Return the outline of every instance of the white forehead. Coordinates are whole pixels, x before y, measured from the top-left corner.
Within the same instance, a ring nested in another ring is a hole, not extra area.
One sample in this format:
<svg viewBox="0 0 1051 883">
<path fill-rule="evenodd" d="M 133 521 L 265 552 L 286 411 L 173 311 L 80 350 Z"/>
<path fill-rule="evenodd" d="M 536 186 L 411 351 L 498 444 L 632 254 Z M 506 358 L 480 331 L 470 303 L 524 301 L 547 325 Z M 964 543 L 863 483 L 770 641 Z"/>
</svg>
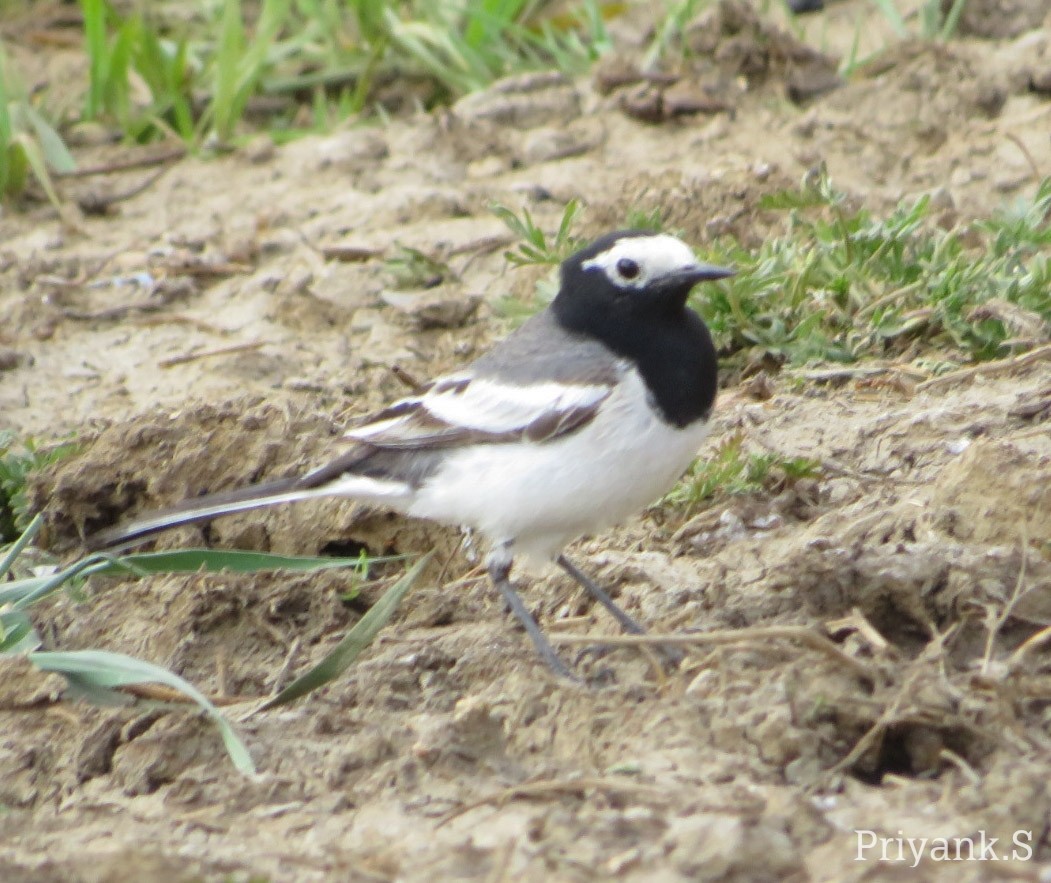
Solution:
<svg viewBox="0 0 1051 883">
<path fill-rule="evenodd" d="M 641 287 L 654 280 L 696 264 L 696 258 L 691 248 L 678 238 L 667 234 L 655 234 L 650 236 L 628 237 L 619 240 L 610 247 L 582 264 L 584 270 L 595 268 L 603 270 L 613 283 L 623 287 Z M 638 265 L 640 271 L 634 279 L 624 279 L 617 270 L 618 263 L 626 258 Z"/>
</svg>

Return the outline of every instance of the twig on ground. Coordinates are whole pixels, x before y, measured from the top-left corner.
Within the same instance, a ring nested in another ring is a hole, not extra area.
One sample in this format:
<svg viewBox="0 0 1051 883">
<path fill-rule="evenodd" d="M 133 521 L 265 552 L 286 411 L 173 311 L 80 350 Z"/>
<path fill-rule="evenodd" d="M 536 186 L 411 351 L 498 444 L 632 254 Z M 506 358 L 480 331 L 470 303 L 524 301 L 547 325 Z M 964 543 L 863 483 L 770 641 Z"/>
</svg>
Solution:
<svg viewBox="0 0 1051 883">
<path fill-rule="evenodd" d="M 619 779 L 595 777 L 582 777 L 574 779 L 552 779 L 529 782 L 507 788 L 495 793 L 463 805 L 445 816 L 439 821 L 437 827 L 441 827 L 453 820 L 477 808 L 492 804 L 502 806 L 515 798 L 544 797 L 549 795 L 574 794 L 584 796 L 588 790 L 593 790 L 631 794 L 656 798 L 668 797 L 667 789 Z"/>
<path fill-rule="evenodd" d="M 1051 359 L 1051 344 L 1047 344 L 1010 359 L 982 363 L 978 365 L 962 369 L 931 378 L 917 385 L 916 392 L 947 385 L 982 375 L 995 375 L 1009 372 L 1017 368 L 1045 359 Z"/>
<path fill-rule="evenodd" d="M 107 194 L 96 191 L 90 191 L 77 197 L 77 205 L 85 214 L 99 216 L 107 214 L 112 206 L 122 201 L 132 198 L 146 190 L 172 167 L 166 166 L 153 172 L 136 185 L 123 191 L 116 193 Z"/>
<path fill-rule="evenodd" d="M 1009 672 L 1016 671 L 1021 665 L 1025 658 L 1031 651 L 1051 642 L 1051 626 L 1047 626 L 1025 640 L 1011 655 L 1008 660 L 1007 667 Z"/>
<path fill-rule="evenodd" d="M 143 683 L 120 686 L 118 690 L 140 699 L 183 705 L 194 705 L 196 701 L 182 692 L 160 684 Z M 213 695 L 207 697 L 212 704 L 218 707 L 222 707 L 262 701 L 261 697 Z"/>
<path fill-rule="evenodd" d="M 1011 595 L 987 629 L 986 640 L 981 664 L 980 673 L 982 677 L 987 677 L 996 638 L 1003 626 L 1012 614 L 1016 605 L 1025 592 L 1023 588 L 1025 581 L 1028 557 L 1028 532 L 1023 524 L 1022 528 L 1021 561 L 1017 578 Z"/>
<path fill-rule="evenodd" d="M 252 341 L 213 349 L 183 354 L 163 359 L 158 362 L 158 367 L 167 368 L 203 359 L 240 353 L 259 349 L 266 345 L 268 341 Z"/>
<path fill-rule="evenodd" d="M 1044 176 L 1041 171 L 1032 154 L 1020 137 L 1015 132 L 1005 132 L 1005 137 L 1014 143 L 1019 149 L 1028 163 L 1035 179 L 1038 183 L 1043 180 Z"/>
<path fill-rule="evenodd" d="M 80 178 L 114 173 L 161 165 L 181 159 L 186 155 L 186 147 L 177 147 L 166 151 L 144 156 L 131 157 L 91 166 L 82 166 L 67 172 L 55 172 L 56 177 L 67 178 Z"/>
<path fill-rule="evenodd" d="M 765 643 L 771 640 L 788 640 L 797 641 L 828 656 L 847 667 L 855 674 L 871 683 L 877 682 L 877 673 L 875 669 L 843 652 L 834 642 L 810 628 L 798 626 L 774 626 L 734 630 L 725 630 L 692 634 L 662 634 L 599 636 L 589 635 L 550 635 L 551 642 L 557 644 L 603 644 L 613 646 L 649 646 L 662 644 L 688 647 L 716 644 L 727 645 L 747 643 Z"/>
<path fill-rule="evenodd" d="M 843 630 L 852 630 L 859 634 L 877 653 L 884 654 L 890 652 L 896 654 L 896 649 L 878 631 L 867 619 L 859 608 L 854 607 L 848 616 L 836 620 L 832 620 L 825 623 L 826 631 L 835 632 Z"/>
</svg>

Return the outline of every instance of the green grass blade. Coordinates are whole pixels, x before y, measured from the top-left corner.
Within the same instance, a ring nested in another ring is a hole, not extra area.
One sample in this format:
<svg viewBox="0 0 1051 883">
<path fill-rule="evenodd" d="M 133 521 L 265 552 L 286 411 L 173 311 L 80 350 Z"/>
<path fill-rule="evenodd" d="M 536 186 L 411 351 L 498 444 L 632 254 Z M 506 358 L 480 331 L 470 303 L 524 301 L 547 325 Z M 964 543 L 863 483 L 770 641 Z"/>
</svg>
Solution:
<svg viewBox="0 0 1051 883">
<path fill-rule="evenodd" d="M 953 4 L 945 16 L 938 34 L 938 38 L 943 41 L 949 40 L 955 34 L 961 16 L 968 0 L 954 0 Z"/>
<path fill-rule="evenodd" d="M 20 132 L 13 140 L 14 148 L 19 151 L 31 170 L 52 204 L 57 210 L 61 210 L 61 202 L 55 189 L 40 145 L 24 132 Z"/>
<path fill-rule="evenodd" d="M 131 554 L 108 558 L 91 573 L 110 576 L 133 574 L 174 573 L 196 572 L 202 569 L 209 572 L 228 571 L 242 573 L 270 570 L 285 570 L 308 572 L 337 568 L 356 567 L 377 562 L 399 560 L 398 556 L 381 558 L 309 556 L 292 556 L 238 550 L 182 549 L 169 551 Z"/>
<path fill-rule="evenodd" d="M 107 561 L 106 556 L 92 555 L 84 558 L 50 576 L 33 579 L 21 580 L 5 584 L 5 588 L 0 591 L 0 603 L 13 603 L 15 609 L 25 609 L 37 601 L 57 590 L 67 582 L 76 578 L 88 576 Z"/>
<path fill-rule="evenodd" d="M 36 649 L 42 643 L 27 614 L 16 610 L 0 614 L 0 655 L 7 654 L 24 654 Z"/>
<path fill-rule="evenodd" d="M 151 663 L 118 653 L 103 651 L 69 651 L 65 652 L 35 652 L 28 654 L 28 658 L 38 669 L 59 674 L 66 678 L 70 685 L 87 697 L 101 700 L 112 699 L 114 688 L 145 683 L 159 683 L 181 692 L 195 702 L 212 720 L 219 730 L 228 754 L 239 771 L 246 774 L 255 774 L 255 766 L 247 749 L 230 724 L 213 703 L 192 685 L 177 675 Z"/>
<path fill-rule="evenodd" d="M 903 18 L 896 6 L 893 0 L 874 0 L 875 4 L 899 37 L 903 37 L 907 35 L 907 28 Z"/>
<path fill-rule="evenodd" d="M 228 571 L 245 573 L 280 569 L 301 572 L 311 572 L 336 568 L 359 567 L 373 563 L 402 560 L 400 555 L 377 558 L 348 558 L 289 556 L 233 550 L 187 549 L 164 552 L 132 554 L 118 557 L 104 554 L 89 555 L 53 575 L 6 582 L 0 589 L 0 604 L 13 603 L 19 609 L 23 609 L 58 589 L 68 581 L 93 575 L 117 576 L 196 572 L 203 569 L 208 572 Z"/>
<path fill-rule="evenodd" d="M 36 536 L 39 532 L 43 524 L 43 515 L 37 514 L 19 537 L 11 545 L 0 561 L 0 581 L 8 573 L 17 558 Z M 4 603 L 2 597 L 0 597 L 0 603 Z"/>
<path fill-rule="evenodd" d="M 433 553 L 428 553 L 398 580 L 326 656 L 318 664 L 295 680 L 275 696 L 253 710 L 252 714 L 289 703 L 332 681 L 344 672 L 374 639 L 376 635 L 391 617 L 406 594 L 413 585 Z"/>
<path fill-rule="evenodd" d="M 26 114 L 29 122 L 35 132 L 45 160 L 50 168 L 59 172 L 72 172 L 76 167 L 75 161 L 59 134 L 43 116 L 33 106 L 26 106 Z"/>
<path fill-rule="evenodd" d="M 105 110 L 105 101 L 103 96 L 107 53 L 105 20 L 106 14 L 106 0 L 82 0 L 82 13 L 84 21 L 85 50 L 89 60 L 89 86 L 86 96 L 85 118 L 96 119 Z"/>
</svg>

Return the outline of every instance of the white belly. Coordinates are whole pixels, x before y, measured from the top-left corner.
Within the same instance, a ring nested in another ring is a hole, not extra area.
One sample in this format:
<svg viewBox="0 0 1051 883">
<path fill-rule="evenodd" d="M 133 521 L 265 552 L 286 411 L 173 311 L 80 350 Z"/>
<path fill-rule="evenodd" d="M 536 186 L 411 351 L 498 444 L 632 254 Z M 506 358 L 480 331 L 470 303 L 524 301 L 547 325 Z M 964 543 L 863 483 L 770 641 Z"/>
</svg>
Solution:
<svg viewBox="0 0 1051 883">
<path fill-rule="evenodd" d="M 474 527 L 495 543 L 513 542 L 513 551 L 532 557 L 553 558 L 568 541 L 586 533 L 596 532 L 616 524 L 666 493 L 690 464 L 705 435 L 707 426 L 701 420 L 681 430 L 659 419 L 648 404 L 646 386 L 634 370 L 626 373 L 619 389 L 603 403 L 596 418 L 580 430 L 552 442 L 471 446 L 450 455 L 445 465 L 419 488 L 407 510 L 410 515 Z"/>
</svg>

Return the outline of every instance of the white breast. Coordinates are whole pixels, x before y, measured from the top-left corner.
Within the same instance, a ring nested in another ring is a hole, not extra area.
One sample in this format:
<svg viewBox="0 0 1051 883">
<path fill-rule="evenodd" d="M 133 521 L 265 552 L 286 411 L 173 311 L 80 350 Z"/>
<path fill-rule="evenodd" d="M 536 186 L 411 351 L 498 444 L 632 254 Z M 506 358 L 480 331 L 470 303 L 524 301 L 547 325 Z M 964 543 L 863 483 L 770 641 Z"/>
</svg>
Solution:
<svg viewBox="0 0 1051 883">
<path fill-rule="evenodd" d="M 513 542 L 513 551 L 533 557 L 554 558 L 566 543 L 582 534 L 597 532 L 621 521 L 667 492 L 691 462 L 707 431 L 703 420 L 679 430 L 660 419 L 649 404 L 646 386 L 635 369 L 627 369 L 615 392 L 603 404 L 595 419 L 579 430 L 552 442 L 472 445 L 450 454 L 446 464 L 419 489 L 407 510 L 410 515 L 474 527 L 495 543 Z"/>
</svg>

